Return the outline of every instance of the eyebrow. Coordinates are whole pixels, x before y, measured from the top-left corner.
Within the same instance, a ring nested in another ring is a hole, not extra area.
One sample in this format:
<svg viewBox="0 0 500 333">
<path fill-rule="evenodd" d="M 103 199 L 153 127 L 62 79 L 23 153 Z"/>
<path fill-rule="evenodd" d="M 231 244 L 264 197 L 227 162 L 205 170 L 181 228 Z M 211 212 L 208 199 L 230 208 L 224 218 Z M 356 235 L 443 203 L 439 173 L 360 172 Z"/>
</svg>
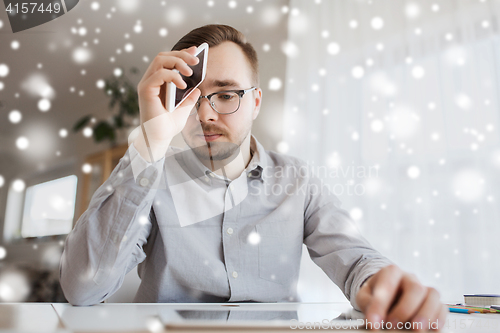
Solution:
<svg viewBox="0 0 500 333">
<path fill-rule="evenodd" d="M 213 80 L 210 82 L 210 86 L 221 87 L 240 87 L 240 84 L 237 82 L 233 80 Z"/>
</svg>

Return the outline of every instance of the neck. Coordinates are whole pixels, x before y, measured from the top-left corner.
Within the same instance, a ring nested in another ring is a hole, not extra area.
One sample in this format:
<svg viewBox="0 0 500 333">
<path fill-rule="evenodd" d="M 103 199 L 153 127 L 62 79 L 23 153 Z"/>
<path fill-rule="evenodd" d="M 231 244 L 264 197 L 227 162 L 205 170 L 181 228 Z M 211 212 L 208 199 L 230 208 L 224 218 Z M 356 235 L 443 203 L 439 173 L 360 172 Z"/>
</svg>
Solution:
<svg viewBox="0 0 500 333">
<path fill-rule="evenodd" d="M 219 165 L 223 165 L 226 167 L 214 170 L 213 166 L 210 160 L 203 160 L 201 161 L 204 165 L 215 173 L 219 175 L 224 176 L 231 180 L 238 178 L 245 169 L 249 163 L 251 159 L 250 145 L 251 133 L 249 133 L 240 146 L 239 152 L 237 156 L 233 159 L 229 158 L 225 160 L 220 161 Z"/>
</svg>

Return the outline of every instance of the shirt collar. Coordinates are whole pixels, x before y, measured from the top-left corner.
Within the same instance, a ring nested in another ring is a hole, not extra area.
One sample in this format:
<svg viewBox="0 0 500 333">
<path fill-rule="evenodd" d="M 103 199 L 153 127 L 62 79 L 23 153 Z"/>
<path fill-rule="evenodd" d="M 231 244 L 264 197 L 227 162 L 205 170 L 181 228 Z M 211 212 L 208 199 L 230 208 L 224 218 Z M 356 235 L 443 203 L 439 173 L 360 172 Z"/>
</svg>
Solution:
<svg viewBox="0 0 500 333">
<path fill-rule="evenodd" d="M 250 145 L 250 149 L 253 155 L 246 169 L 247 175 L 250 178 L 258 179 L 265 182 L 265 172 L 267 171 L 268 159 L 267 154 L 264 148 L 256 138 L 251 134 Z"/>
</svg>

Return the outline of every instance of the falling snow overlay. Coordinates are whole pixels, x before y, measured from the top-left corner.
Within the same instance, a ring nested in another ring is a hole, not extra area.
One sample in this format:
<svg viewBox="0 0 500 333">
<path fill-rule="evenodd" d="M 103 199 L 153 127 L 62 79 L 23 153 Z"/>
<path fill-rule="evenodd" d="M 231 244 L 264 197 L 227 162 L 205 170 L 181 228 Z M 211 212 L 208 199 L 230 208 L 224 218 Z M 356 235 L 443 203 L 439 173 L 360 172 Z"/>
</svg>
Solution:
<svg viewBox="0 0 500 333">
<path fill-rule="evenodd" d="M 182 35 L 197 26 L 219 22 L 230 24 L 244 32 L 257 51 L 260 63 L 260 86 L 263 91 L 263 107 L 251 130 L 268 149 L 305 160 L 335 193 L 357 228 L 346 232 L 361 232 L 376 249 L 406 270 L 417 274 L 421 281 L 438 289 L 443 299 L 460 299 L 465 292 L 500 292 L 495 276 L 500 276 L 500 267 L 495 257 L 500 229 L 500 108 L 498 95 L 500 91 L 500 0 L 415 0 L 396 2 L 392 0 L 233 0 L 97 1 L 79 2 L 77 7 L 60 18 L 22 33 L 13 34 L 6 13 L 0 18 L 0 226 L 5 229 L 1 234 L 21 235 L 21 229 L 9 229 L 11 219 L 21 222 L 24 200 L 31 187 L 56 173 L 75 174 L 80 179 L 98 177 L 100 168 L 84 159 L 109 147 L 106 143 L 94 143 L 98 123 L 116 124 L 109 110 L 110 91 L 106 87 L 107 79 L 129 77 L 136 88 L 141 75 L 133 76 L 129 70 L 135 66 L 142 75 L 159 52 L 167 52 Z M 309 258 L 306 251 L 298 286 L 302 301 L 345 300 L 344 296 Z M 0 301 L 26 301 L 33 293 L 27 273 L 14 267 L 7 269 L 0 266 Z M 65 235 L 46 243 L 20 237 L 25 246 L 20 254 L 55 271 L 64 243 Z M 0 265 L 15 264 L 17 249 L 0 241 Z M 264 239 L 259 232 L 250 232 L 239 241 L 257 250 Z M 60 212 L 65 211 L 65 199 L 56 198 L 46 204 Z M 91 117 L 78 134 L 73 130 L 74 124 L 86 114 Z M 117 143 L 126 143 L 132 128 L 118 130 Z M 19 201 L 19 217 L 6 209 L 9 201 Z M 216 274 L 215 263 L 206 261 L 206 274 Z M 159 330 L 157 321 L 151 319 L 146 323 L 150 331 Z M 137 216 L 137 224 L 148 225 L 148 216 Z M 139 118 L 134 114 L 129 123 L 139 126 Z M 104 189 L 109 194 L 117 189 L 111 186 Z M 281 264 L 290 258 L 277 256 Z M 265 277 L 272 282 L 276 272 Z M 84 280 L 96 273 L 90 270 Z"/>
</svg>

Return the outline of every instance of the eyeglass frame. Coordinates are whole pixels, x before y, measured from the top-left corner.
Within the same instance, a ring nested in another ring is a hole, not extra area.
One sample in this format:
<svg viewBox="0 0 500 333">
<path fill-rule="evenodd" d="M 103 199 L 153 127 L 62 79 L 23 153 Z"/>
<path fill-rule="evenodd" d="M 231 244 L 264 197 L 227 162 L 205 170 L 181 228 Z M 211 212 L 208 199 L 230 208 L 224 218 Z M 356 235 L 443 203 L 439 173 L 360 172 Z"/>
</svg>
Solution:
<svg viewBox="0 0 500 333">
<path fill-rule="evenodd" d="M 195 104 L 194 108 L 196 109 L 196 112 L 189 115 L 191 116 L 197 113 L 201 105 L 200 100 L 204 98 L 208 100 L 209 104 L 213 110 L 219 114 L 223 115 L 227 115 L 232 114 L 238 111 L 240 107 L 241 103 L 241 99 L 243 98 L 246 93 L 259 88 L 255 87 L 251 87 L 253 88 L 246 89 L 242 89 L 230 90 L 220 91 L 209 94 L 208 95 L 200 96 Z M 211 100 L 212 96 L 223 93 L 227 93 L 229 92 L 236 93 L 239 97 L 238 105 L 237 109 L 229 113 L 222 113 L 216 110 Z M 198 107 L 195 106 L 198 105 Z"/>
</svg>

